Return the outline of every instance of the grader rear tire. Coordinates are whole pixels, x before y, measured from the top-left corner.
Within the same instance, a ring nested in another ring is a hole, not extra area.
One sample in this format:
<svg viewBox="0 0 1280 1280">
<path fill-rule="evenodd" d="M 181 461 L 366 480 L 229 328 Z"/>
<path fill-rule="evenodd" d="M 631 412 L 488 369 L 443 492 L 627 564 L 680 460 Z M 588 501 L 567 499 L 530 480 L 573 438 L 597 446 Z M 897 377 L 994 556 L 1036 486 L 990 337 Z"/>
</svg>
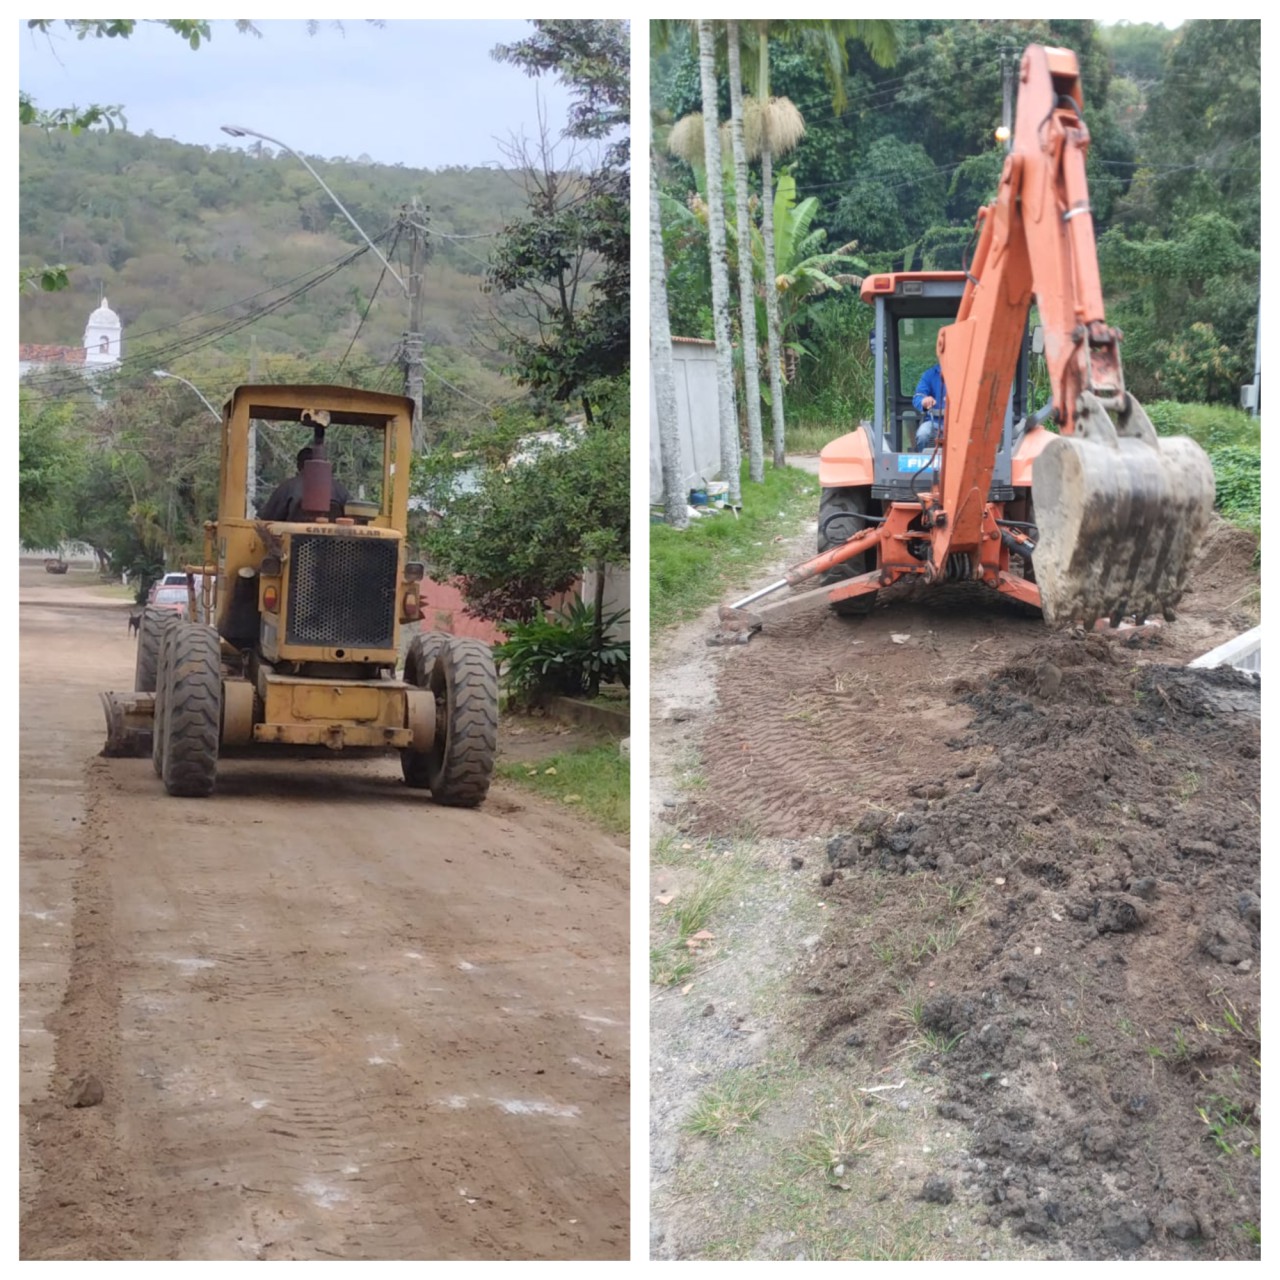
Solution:
<svg viewBox="0 0 1280 1280">
<path fill-rule="evenodd" d="M 166 683 L 165 718 L 162 753 L 162 778 L 169 795 L 188 797 L 207 797 L 215 788 L 221 724 L 222 676 L 219 637 L 211 627 L 195 623 L 183 623 L 175 631 L 168 650 L 169 677 Z"/>
<path fill-rule="evenodd" d="M 453 637 L 438 657 L 430 680 L 437 704 L 437 736 L 428 767 L 428 784 L 437 803 L 454 807 L 475 807 L 483 801 L 489 788 L 497 746 L 498 680 L 490 646 L 474 639 Z"/>
<path fill-rule="evenodd" d="M 156 691 L 157 664 L 161 637 L 166 630 L 181 619 L 175 611 L 147 606 L 144 610 L 139 626 L 134 691 L 151 693 Z"/>
<path fill-rule="evenodd" d="M 163 777 L 163 763 L 164 741 L 167 725 L 167 714 L 171 692 L 172 674 L 172 642 L 177 626 L 169 625 L 164 628 L 161 636 L 156 669 L 156 682 L 152 732 L 153 748 L 152 755 L 154 771 L 157 777 Z"/>
<path fill-rule="evenodd" d="M 404 667 L 405 682 L 420 688 L 429 688 L 438 655 L 448 647 L 452 637 L 446 633 L 420 632 L 412 637 L 406 655 Z M 401 753 L 402 772 L 407 785 L 417 789 L 429 789 L 430 753 L 403 749 Z"/>
</svg>

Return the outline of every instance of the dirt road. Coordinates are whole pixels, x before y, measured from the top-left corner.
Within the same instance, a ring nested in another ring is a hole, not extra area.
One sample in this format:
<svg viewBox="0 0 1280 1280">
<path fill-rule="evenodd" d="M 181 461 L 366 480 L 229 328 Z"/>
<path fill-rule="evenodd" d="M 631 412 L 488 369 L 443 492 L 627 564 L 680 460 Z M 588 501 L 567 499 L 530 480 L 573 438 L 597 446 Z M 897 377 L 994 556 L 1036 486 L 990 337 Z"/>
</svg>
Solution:
<svg viewBox="0 0 1280 1280">
<path fill-rule="evenodd" d="M 651 891 L 655 936 L 668 950 L 656 973 L 651 1023 L 654 1254 L 666 1258 L 1256 1258 L 1260 1236 L 1260 859 L 1259 688 L 1237 672 L 1189 672 L 1182 664 L 1257 622 L 1253 538 L 1215 520 L 1175 623 L 1102 636 L 1052 632 L 984 594 L 903 592 L 861 620 L 820 612 L 786 621 L 739 649 L 706 649 L 712 617 L 672 638 L 653 679 L 654 814 L 661 824 Z M 706 941 L 684 955 L 682 915 L 697 914 Z"/>
<path fill-rule="evenodd" d="M 479 811 L 448 811 L 403 788 L 397 761 L 226 760 L 212 800 L 167 798 L 147 761 L 102 759 L 98 690 L 128 688 L 134 655 L 123 603 L 103 598 L 88 575 L 59 580 L 24 566 L 21 576 L 21 1256 L 25 1258 L 266 1259 L 622 1258 L 628 1256 L 628 849 L 582 823 L 498 784 Z"/>
</svg>

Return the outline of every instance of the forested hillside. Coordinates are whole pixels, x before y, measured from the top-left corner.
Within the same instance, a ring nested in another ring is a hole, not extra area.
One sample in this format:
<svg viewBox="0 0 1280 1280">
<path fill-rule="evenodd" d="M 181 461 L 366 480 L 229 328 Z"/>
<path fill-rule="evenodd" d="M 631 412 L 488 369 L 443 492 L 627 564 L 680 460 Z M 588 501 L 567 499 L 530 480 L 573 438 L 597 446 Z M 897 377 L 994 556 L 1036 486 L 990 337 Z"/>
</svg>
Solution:
<svg viewBox="0 0 1280 1280">
<path fill-rule="evenodd" d="M 71 287 L 59 293 L 26 293 L 20 304 L 20 341 L 77 345 L 101 289 L 123 321 L 126 365 L 155 356 L 246 371 L 251 334 L 256 340 L 261 372 L 285 357 L 336 369 L 355 336 L 343 368 L 384 372 L 408 323 L 407 301 L 392 278 L 384 278 L 370 307 L 383 268 L 370 251 L 252 324 L 231 326 L 291 293 L 364 243 L 298 160 L 265 147 L 204 148 L 117 130 L 73 134 L 20 129 L 20 266 L 65 262 Z M 505 390 L 496 372 L 504 361 L 485 323 L 490 302 L 481 289 L 493 233 L 512 221 L 526 204 L 520 175 L 488 168 L 422 171 L 360 160 L 310 161 L 364 229 L 376 238 L 391 227 L 401 206 L 416 198 L 429 209 L 432 255 L 425 276 L 424 330 L 428 363 L 484 401 Z M 402 276 L 407 273 L 403 248 L 389 235 L 378 244 Z M 394 366 L 383 383 L 399 389 Z M 192 377 L 189 363 L 173 366 Z"/>
<path fill-rule="evenodd" d="M 1234 403 L 1254 369 L 1260 236 L 1260 28 L 1257 20 L 1194 20 L 1177 27 L 1041 20 L 904 20 L 891 23 L 898 49 L 887 65 L 878 65 L 856 38 L 842 42 L 847 70 L 832 74 L 833 59 L 809 23 L 774 22 L 770 46 L 770 92 L 795 104 L 803 120 L 802 136 L 774 161 L 774 174 L 792 176 L 808 261 L 777 262 L 778 276 L 802 283 L 824 264 L 815 254 L 839 249 L 846 257 L 825 272 L 914 267 L 959 269 L 980 206 L 992 198 L 1005 154 L 994 133 L 1001 122 L 1004 67 L 1016 71 L 1022 50 L 1032 41 L 1074 49 L 1082 67 L 1085 118 L 1091 137 L 1088 174 L 1109 318 L 1124 331 L 1128 384 L 1139 398 Z M 704 177 L 665 145 L 673 124 L 703 108 L 697 53 L 684 26 L 652 63 L 652 90 L 673 333 L 712 337 L 705 237 Z M 790 349 L 787 413 L 821 423 L 863 412 L 870 385 L 865 334 L 871 318 L 852 290 L 822 285 L 799 297 L 783 340 Z M 729 118 L 728 76 L 718 67 L 719 118 Z M 747 51 L 743 71 L 755 78 L 754 55 Z M 759 196 L 759 169 L 752 168 L 752 192 Z"/>
</svg>

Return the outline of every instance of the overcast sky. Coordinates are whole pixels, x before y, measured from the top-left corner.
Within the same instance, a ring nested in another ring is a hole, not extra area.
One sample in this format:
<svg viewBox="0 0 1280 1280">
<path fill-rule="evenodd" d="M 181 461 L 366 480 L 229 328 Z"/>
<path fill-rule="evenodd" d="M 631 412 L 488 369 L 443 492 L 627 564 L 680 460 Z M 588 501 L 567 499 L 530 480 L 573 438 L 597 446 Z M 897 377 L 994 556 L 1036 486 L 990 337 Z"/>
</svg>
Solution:
<svg viewBox="0 0 1280 1280">
<path fill-rule="evenodd" d="M 212 146 L 247 146 L 219 131 L 222 124 L 244 125 L 285 142 L 296 151 L 323 158 L 368 156 L 377 162 L 427 168 L 504 163 L 498 143 L 515 131 L 535 136 L 537 94 L 541 94 L 554 135 L 562 129 L 570 96 L 552 75 L 533 78 L 489 56 L 494 45 L 522 39 L 533 31 L 529 21 L 388 20 L 381 28 L 359 19 L 344 20 L 341 31 L 325 21 L 313 37 L 302 19 L 257 21 L 262 38 L 237 33 L 229 20 L 212 21 L 212 39 L 194 51 L 171 31 L 143 22 L 130 39 L 78 39 L 61 23 L 48 38 L 21 25 L 18 45 L 20 86 L 42 107 L 122 104 L 130 131 Z"/>
</svg>

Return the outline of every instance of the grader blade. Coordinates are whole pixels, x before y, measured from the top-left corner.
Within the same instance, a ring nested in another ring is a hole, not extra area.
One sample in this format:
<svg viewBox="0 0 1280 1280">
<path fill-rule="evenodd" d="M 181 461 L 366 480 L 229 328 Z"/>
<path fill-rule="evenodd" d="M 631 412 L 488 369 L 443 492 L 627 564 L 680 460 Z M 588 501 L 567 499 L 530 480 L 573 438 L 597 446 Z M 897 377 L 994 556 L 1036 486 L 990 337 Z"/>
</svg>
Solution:
<svg viewBox="0 0 1280 1280">
<path fill-rule="evenodd" d="M 132 692 L 128 693 L 100 693 L 100 697 L 107 720 L 107 738 L 101 755 L 108 757 L 149 757 L 152 753 L 155 697 L 153 693 Z"/>
<path fill-rule="evenodd" d="M 1154 613 L 1169 616 L 1184 592 L 1188 566 L 1208 524 L 1215 493 L 1214 476 L 1206 453 L 1189 438 L 1158 438 L 1144 410 L 1131 398 L 1115 425 L 1097 398 L 1085 392 L 1081 399 L 1075 435 L 1053 439 L 1034 462 L 1032 492 L 1039 535 L 1033 562 L 1045 619 L 1052 624 L 1082 621 L 1089 627 L 1102 616 L 1116 623 L 1129 614 L 1141 620 Z"/>
</svg>

